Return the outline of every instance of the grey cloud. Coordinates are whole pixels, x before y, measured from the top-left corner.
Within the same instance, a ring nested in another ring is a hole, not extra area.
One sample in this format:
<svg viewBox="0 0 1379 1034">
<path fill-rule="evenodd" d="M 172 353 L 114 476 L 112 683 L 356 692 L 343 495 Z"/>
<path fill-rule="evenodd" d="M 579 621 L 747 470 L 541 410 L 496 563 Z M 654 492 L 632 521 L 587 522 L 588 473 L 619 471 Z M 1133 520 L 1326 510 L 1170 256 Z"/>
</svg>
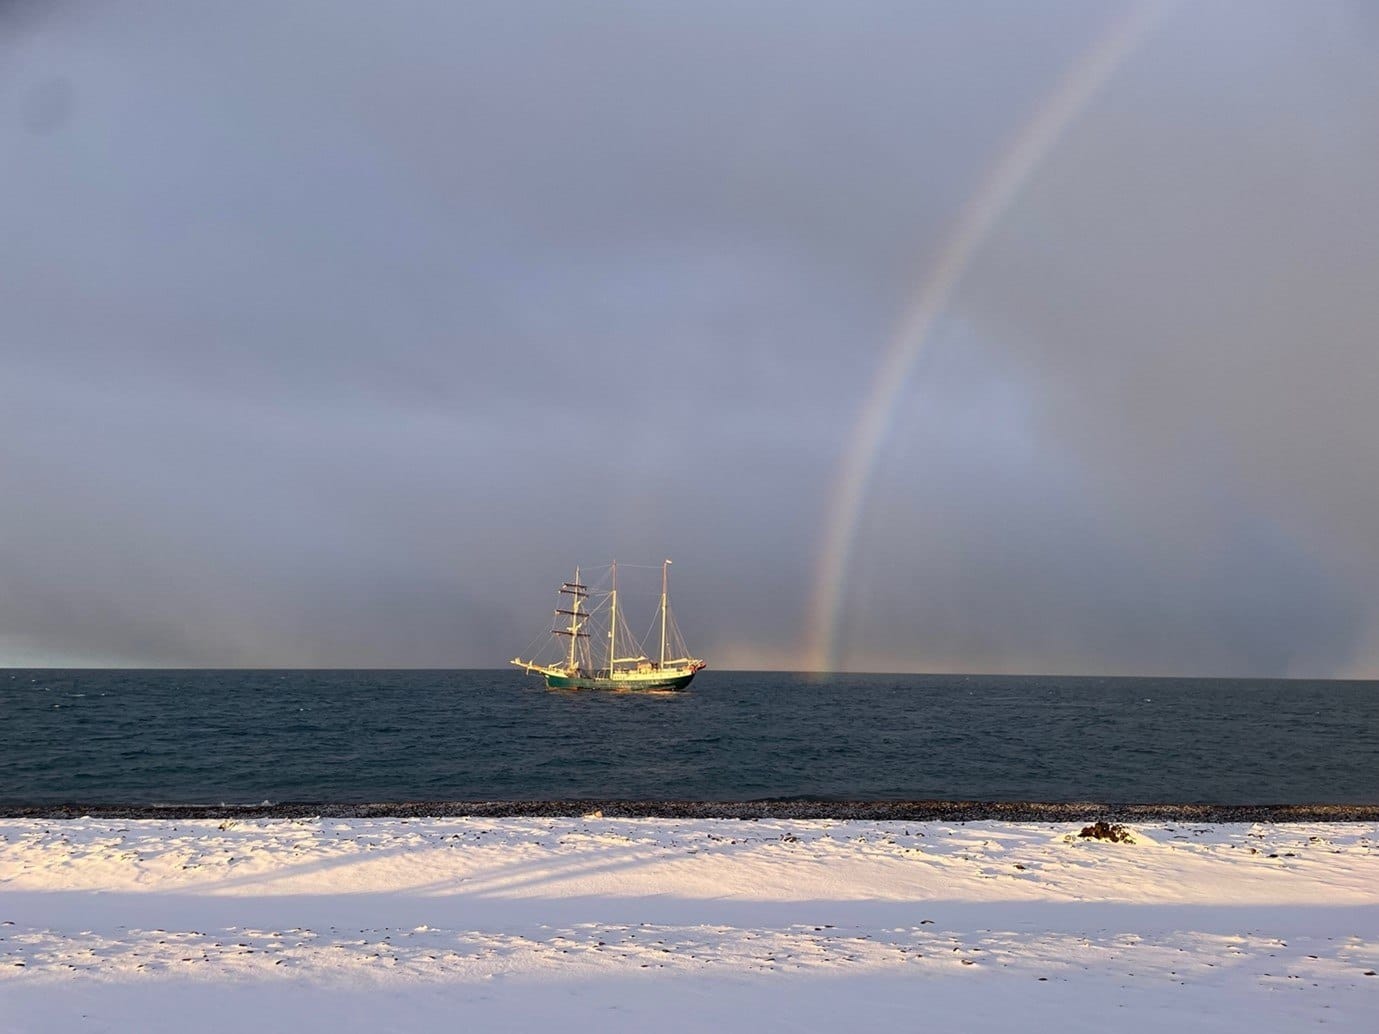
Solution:
<svg viewBox="0 0 1379 1034">
<path fill-rule="evenodd" d="M 1374 398 L 1379 386 L 1379 299 L 1372 289 L 1379 271 L 1379 149 L 1369 128 L 1379 117 L 1378 39 L 1342 18 L 1298 21 L 1287 8 L 1257 19 L 1218 6 L 1139 56 L 1030 184 L 1022 203 L 992 239 L 960 296 L 910 408 L 925 414 L 940 390 L 960 392 L 991 422 L 1017 426 L 1029 449 L 1006 465 L 987 463 L 969 441 L 949 446 L 973 463 L 943 483 L 944 504 L 966 512 L 917 540 L 917 567 L 946 592 L 944 603 L 909 603 L 918 652 L 945 653 L 966 640 L 998 666 L 1011 656 L 1046 670 L 1245 674 L 1374 673 L 1375 585 L 1379 577 L 1379 480 L 1373 476 Z M 948 433 L 919 416 L 901 430 L 887 490 L 893 507 L 906 504 L 909 471 L 942 461 L 925 455 Z M 1009 396 L 983 408 L 982 385 L 1004 385 Z"/>
<path fill-rule="evenodd" d="M 577 561 L 673 557 L 682 624 L 697 650 L 784 664 L 798 649 L 828 497 L 845 441 L 892 329 L 959 205 L 1053 81 L 1115 15 L 1100 5 L 420 4 L 401 9 L 335 3 L 215 7 L 15 5 L 0 25 L 0 410 L 0 639 L 24 656 L 184 664 L 496 665 L 514 653 L 542 623 L 552 583 Z M 1331 674 L 1359 664 L 1373 623 L 1375 487 L 1362 473 L 1372 435 L 1374 230 L 1375 29 L 1360 5 L 1312 21 L 1291 7 L 1178 10 L 1114 81 L 1025 190 L 953 300 L 881 460 L 850 590 L 845 655 L 857 667 Z"/>
</svg>

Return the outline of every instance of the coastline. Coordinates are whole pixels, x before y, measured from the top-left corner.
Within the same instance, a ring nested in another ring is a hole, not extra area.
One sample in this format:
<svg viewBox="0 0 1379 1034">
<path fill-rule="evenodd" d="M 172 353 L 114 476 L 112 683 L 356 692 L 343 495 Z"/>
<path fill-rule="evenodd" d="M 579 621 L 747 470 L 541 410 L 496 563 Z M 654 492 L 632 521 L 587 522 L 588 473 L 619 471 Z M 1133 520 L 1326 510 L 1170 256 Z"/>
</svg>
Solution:
<svg viewBox="0 0 1379 1034">
<path fill-rule="evenodd" d="M 872 821 L 1145 822 L 1185 821 L 1217 823 L 1379 822 L 1379 804 L 1250 804 L 1062 802 L 925 800 L 763 800 L 729 801 L 577 798 L 549 800 L 350 802 L 265 802 L 257 804 L 129 804 L 71 803 L 0 806 L 0 818 L 29 819 L 289 819 L 319 817 L 342 818 L 543 818 L 580 817 L 595 813 L 610 818 L 856 820 Z"/>
</svg>

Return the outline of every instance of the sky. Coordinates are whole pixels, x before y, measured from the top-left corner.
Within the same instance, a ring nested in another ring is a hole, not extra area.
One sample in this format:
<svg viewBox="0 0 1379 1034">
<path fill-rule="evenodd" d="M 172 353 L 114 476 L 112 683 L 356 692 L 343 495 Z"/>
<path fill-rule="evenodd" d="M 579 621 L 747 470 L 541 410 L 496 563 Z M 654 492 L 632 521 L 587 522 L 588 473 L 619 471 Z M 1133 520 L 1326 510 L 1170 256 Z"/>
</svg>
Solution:
<svg viewBox="0 0 1379 1034">
<path fill-rule="evenodd" d="M 1207 4 L 672 2 L 0 3 L 0 663 L 20 665 L 498 667 L 532 641 L 576 564 L 674 562 L 671 594 L 688 644 L 715 668 L 1177 675 L 1379 678 L 1379 16 L 1369 2 Z M 900 346 L 912 356 L 892 378 L 838 578 L 829 578 L 830 510 L 857 464 L 857 433 Z M 1139 26 L 1023 166 L 1007 160 L 1127 18 Z M 914 337 L 912 313 L 970 211 L 987 215 L 924 334 Z M 982 187 L 1015 168 L 999 206 Z M 827 602 L 829 648 L 810 619 Z"/>
</svg>

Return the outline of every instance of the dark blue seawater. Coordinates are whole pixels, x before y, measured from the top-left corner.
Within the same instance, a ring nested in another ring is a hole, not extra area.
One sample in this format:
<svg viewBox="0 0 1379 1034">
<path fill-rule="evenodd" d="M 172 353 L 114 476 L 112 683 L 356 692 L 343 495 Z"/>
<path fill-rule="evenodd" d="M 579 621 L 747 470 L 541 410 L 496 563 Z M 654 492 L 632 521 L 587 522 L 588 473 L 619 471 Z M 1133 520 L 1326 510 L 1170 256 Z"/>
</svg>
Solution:
<svg viewBox="0 0 1379 1034">
<path fill-rule="evenodd" d="M 887 675 L 808 677 L 776 673 L 704 672 L 684 694 L 642 695 L 550 693 L 532 679 L 504 671 L 206 671 L 0 670 L 0 804 L 125 803 L 393 802 L 411 800 L 598 798 L 730 800 L 803 797 L 830 799 L 956 799 L 1246 804 L 1379 803 L 1379 683 L 1352 682 Z"/>
</svg>

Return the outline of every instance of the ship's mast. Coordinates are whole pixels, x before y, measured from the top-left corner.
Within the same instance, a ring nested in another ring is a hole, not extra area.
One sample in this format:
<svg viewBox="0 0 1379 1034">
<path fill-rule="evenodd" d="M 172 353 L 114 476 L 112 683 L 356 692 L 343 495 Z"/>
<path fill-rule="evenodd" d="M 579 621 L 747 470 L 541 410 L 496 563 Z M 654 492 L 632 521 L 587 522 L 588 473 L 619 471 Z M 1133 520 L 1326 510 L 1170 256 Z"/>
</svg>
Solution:
<svg viewBox="0 0 1379 1034">
<path fill-rule="evenodd" d="M 663 584 L 661 598 L 661 622 L 660 645 L 660 667 L 664 669 L 666 657 L 667 601 L 668 595 L 668 567 L 672 561 L 666 559 L 663 563 Z"/>
<path fill-rule="evenodd" d="M 610 619 L 608 653 L 608 677 L 612 677 L 614 670 L 614 664 L 616 657 L 617 598 L 616 560 L 611 565 Z"/>
<path fill-rule="evenodd" d="M 579 614 L 582 597 L 576 591 L 573 595 L 570 626 L 568 667 L 573 670 L 575 666 L 575 658 L 579 626 Z M 577 586 L 580 581 L 580 574 L 578 566 L 572 583 Z"/>
<path fill-rule="evenodd" d="M 560 591 L 561 594 L 570 595 L 573 601 L 569 610 L 557 608 L 556 613 L 568 615 L 571 619 L 567 628 L 553 630 L 555 634 L 568 636 L 570 641 L 567 664 L 567 671 L 573 673 L 576 669 L 576 655 L 579 638 L 589 638 L 589 633 L 580 631 L 582 620 L 585 616 L 581 608 L 581 601 L 587 594 L 587 589 L 580 581 L 579 569 L 577 566 L 573 582 L 564 583 Z"/>
</svg>

